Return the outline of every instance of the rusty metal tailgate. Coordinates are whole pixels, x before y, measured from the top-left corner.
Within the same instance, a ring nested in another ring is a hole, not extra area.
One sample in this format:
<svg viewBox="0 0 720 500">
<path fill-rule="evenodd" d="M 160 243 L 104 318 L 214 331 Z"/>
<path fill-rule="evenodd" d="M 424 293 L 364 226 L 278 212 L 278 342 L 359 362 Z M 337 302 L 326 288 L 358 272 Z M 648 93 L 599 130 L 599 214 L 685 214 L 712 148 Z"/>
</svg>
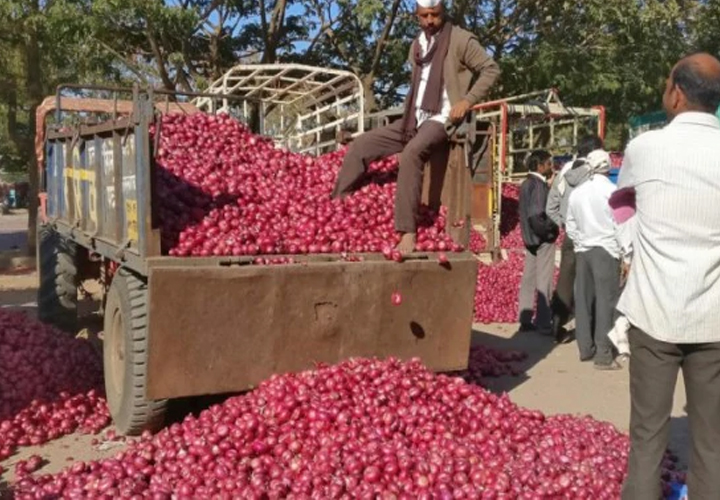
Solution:
<svg viewBox="0 0 720 500">
<path fill-rule="evenodd" d="M 312 262 L 301 265 L 273 266 L 153 266 L 149 273 L 149 324 L 148 397 L 155 399 L 241 391 L 252 387 L 273 374 L 312 368 L 316 362 L 332 363 L 354 356 L 398 357 L 403 358 L 420 357 L 431 369 L 454 370 L 467 367 L 477 263 L 469 254 L 450 255 L 450 265 L 442 266 L 434 260 L 410 261 L 400 264 L 387 261 L 353 262 Z M 390 298 L 395 291 L 402 295 L 402 304 L 394 307 Z"/>
</svg>

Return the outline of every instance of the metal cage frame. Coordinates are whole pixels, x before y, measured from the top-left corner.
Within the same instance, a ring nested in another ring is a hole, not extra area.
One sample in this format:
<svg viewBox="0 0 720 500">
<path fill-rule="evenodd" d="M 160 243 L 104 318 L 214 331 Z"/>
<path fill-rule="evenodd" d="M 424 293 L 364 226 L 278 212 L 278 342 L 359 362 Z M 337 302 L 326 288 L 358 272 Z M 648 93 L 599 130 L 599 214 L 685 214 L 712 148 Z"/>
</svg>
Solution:
<svg viewBox="0 0 720 500">
<path fill-rule="evenodd" d="M 561 100 L 557 88 L 542 90 L 482 103 L 474 107 L 476 123 L 478 127 L 478 134 L 488 135 L 490 142 L 488 150 L 492 164 L 492 196 L 488 197 L 488 211 L 492 216 L 492 232 L 488 235 L 497 248 L 500 244 L 500 221 L 502 206 L 502 189 L 505 182 L 519 183 L 528 173 L 516 165 L 519 159 L 522 163 L 526 156 L 535 149 L 547 149 L 556 157 L 573 153 L 584 125 L 586 130 L 594 128 L 597 134 L 604 139 L 606 120 L 605 108 L 601 105 L 587 108 L 566 106 Z M 566 131 L 564 135 L 558 133 L 561 129 Z"/>
<path fill-rule="evenodd" d="M 348 71 L 297 64 L 241 64 L 230 69 L 222 77 L 211 84 L 205 92 L 213 94 L 238 95 L 245 98 L 241 107 L 232 107 L 232 103 L 226 99 L 215 100 L 204 97 L 197 98 L 193 102 L 200 110 L 213 113 L 226 112 L 250 124 L 253 112 L 259 116 L 258 133 L 272 138 L 279 147 L 302 153 L 320 154 L 336 149 L 338 132 L 348 131 L 354 136 L 364 132 L 365 97 L 362 82 L 356 75 Z M 252 100 L 259 101 L 258 107 L 253 108 Z"/>
</svg>

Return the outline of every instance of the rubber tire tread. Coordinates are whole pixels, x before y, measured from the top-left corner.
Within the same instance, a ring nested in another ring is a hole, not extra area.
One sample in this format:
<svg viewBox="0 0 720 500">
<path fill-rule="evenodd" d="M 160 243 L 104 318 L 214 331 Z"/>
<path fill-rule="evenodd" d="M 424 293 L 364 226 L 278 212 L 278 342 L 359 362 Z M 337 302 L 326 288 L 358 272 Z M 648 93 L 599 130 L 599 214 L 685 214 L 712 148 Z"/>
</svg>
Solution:
<svg viewBox="0 0 720 500">
<path fill-rule="evenodd" d="M 107 397 L 120 397 L 120 406 L 117 415 L 112 415 L 115 425 L 120 433 L 128 435 L 137 435 L 146 430 L 154 432 L 160 429 L 164 423 L 168 400 L 150 400 L 146 399 L 148 346 L 147 311 L 147 285 L 144 281 L 128 270 L 121 268 L 114 277 L 111 286 L 111 291 L 118 294 L 120 311 L 123 317 L 123 326 L 125 338 L 125 373 L 122 394 L 110 396 L 111 384 L 106 384 Z M 112 321 L 112 311 L 105 311 L 106 325 Z M 106 378 L 110 375 L 106 369 Z"/>
<path fill-rule="evenodd" d="M 40 282 L 37 295 L 38 311 L 38 319 L 68 332 L 75 333 L 77 327 L 78 273 L 76 261 L 77 257 L 77 247 L 75 243 L 65 238 L 48 226 L 38 226 L 38 266 Z"/>
</svg>

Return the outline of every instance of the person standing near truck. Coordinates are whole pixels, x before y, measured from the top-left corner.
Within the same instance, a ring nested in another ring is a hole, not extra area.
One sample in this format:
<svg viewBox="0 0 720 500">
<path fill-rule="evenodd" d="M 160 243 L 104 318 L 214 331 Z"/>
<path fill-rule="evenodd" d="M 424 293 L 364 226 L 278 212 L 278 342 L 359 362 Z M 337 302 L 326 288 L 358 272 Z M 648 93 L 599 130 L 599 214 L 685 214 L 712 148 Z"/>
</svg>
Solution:
<svg viewBox="0 0 720 500">
<path fill-rule="evenodd" d="M 692 447 L 687 478 L 688 498 L 695 500 L 717 500 L 720 496 L 720 213 L 716 205 L 720 195 L 720 122 L 715 114 L 720 102 L 720 61 L 709 54 L 695 54 L 679 61 L 671 71 L 663 97 L 663 105 L 671 122 L 662 129 L 646 132 L 631 141 L 627 148 L 617 187 L 634 194 L 633 257 L 626 286 L 617 308 L 629 320 L 631 417 L 629 469 L 622 496 L 623 500 L 656 500 L 662 497 L 661 464 L 668 445 L 671 411 L 679 369 L 683 374 Z"/>
<path fill-rule="evenodd" d="M 589 177 L 575 188 L 570 197 L 566 217 L 567 234 L 573 241 L 577 262 L 575 290 L 576 336 L 581 361 L 594 361 L 595 368 L 601 370 L 614 370 L 622 368 L 615 360 L 615 352 L 608 336 L 615 322 L 615 309 L 620 292 L 620 267 L 621 247 L 615 222 L 608 202 L 617 188 L 609 178 L 611 163 L 609 154 L 601 149 L 588 154 Z"/>
<path fill-rule="evenodd" d="M 564 228 L 566 224 L 567 209 L 570 196 L 574 188 L 582 182 L 589 174 L 587 164 L 587 157 L 592 151 L 604 149 L 603 139 L 596 135 L 591 135 L 582 138 L 578 143 L 576 159 L 567 163 L 555 177 L 548 198 L 546 209 L 548 217 L 560 227 Z M 570 336 L 563 330 L 563 326 L 569 321 L 574 309 L 574 291 L 576 271 L 576 263 L 573 240 L 566 234 L 561 247 L 561 260 L 558 280 L 551 304 L 553 312 L 553 335 L 557 343 L 564 343 L 570 340 Z"/>
<path fill-rule="evenodd" d="M 535 331 L 547 335 L 551 334 L 551 314 L 550 301 L 552 292 L 555 257 L 555 244 L 560 228 L 547 216 L 546 207 L 549 190 L 548 181 L 553 172 L 553 157 L 548 151 L 540 150 L 532 153 L 527 161 L 528 176 L 521 186 L 519 196 L 520 225 L 523 239 L 526 248 L 524 269 L 519 292 L 519 313 L 520 331 Z M 535 323 L 532 322 L 537 302 L 537 311 Z"/>
<path fill-rule="evenodd" d="M 336 182 L 332 197 L 338 199 L 356 190 L 370 162 L 401 152 L 395 203 L 395 228 L 401 237 L 397 249 L 404 254 L 413 252 L 416 244 L 416 221 L 421 195 L 423 168 L 433 152 L 447 147 L 449 135 L 466 117 L 473 106 L 482 101 L 500 74 L 498 65 L 481 46 L 475 35 L 451 24 L 447 19 L 443 0 L 417 0 L 416 14 L 422 31 L 412 44 L 409 58 L 412 69 L 412 78 L 406 99 L 403 117 L 390 125 L 367 132 L 351 143 Z"/>
</svg>

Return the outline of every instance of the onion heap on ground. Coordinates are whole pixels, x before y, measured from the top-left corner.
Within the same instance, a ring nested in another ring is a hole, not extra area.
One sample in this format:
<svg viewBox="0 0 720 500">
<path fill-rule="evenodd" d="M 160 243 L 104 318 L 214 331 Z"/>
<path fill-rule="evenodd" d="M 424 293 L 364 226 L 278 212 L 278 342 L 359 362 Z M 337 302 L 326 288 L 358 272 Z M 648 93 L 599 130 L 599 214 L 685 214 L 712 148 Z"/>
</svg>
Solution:
<svg viewBox="0 0 720 500">
<path fill-rule="evenodd" d="M 303 373 L 275 376 L 247 395 L 232 398 L 153 436 L 148 435 L 114 458 L 90 463 L 76 463 L 59 474 L 24 477 L 15 487 L 16 500 L 63 497 L 188 499 L 197 498 L 339 499 L 343 498 L 392 499 L 612 499 L 618 499 L 627 464 L 628 438 L 609 425 L 586 418 L 565 416 L 547 417 L 540 412 L 517 407 L 506 395 L 498 396 L 459 379 L 431 373 L 418 361 L 402 362 L 357 359 Z M 666 479 L 677 480 L 671 460 L 665 461 Z"/>
<path fill-rule="evenodd" d="M 38 445 L 79 430 L 83 432 L 96 433 L 109 424 L 110 419 L 104 398 L 102 361 L 89 342 L 72 338 L 67 334 L 29 318 L 24 314 L 0 309 L 0 461 L 9 458 L 19 446 Z"/>
</svg>

